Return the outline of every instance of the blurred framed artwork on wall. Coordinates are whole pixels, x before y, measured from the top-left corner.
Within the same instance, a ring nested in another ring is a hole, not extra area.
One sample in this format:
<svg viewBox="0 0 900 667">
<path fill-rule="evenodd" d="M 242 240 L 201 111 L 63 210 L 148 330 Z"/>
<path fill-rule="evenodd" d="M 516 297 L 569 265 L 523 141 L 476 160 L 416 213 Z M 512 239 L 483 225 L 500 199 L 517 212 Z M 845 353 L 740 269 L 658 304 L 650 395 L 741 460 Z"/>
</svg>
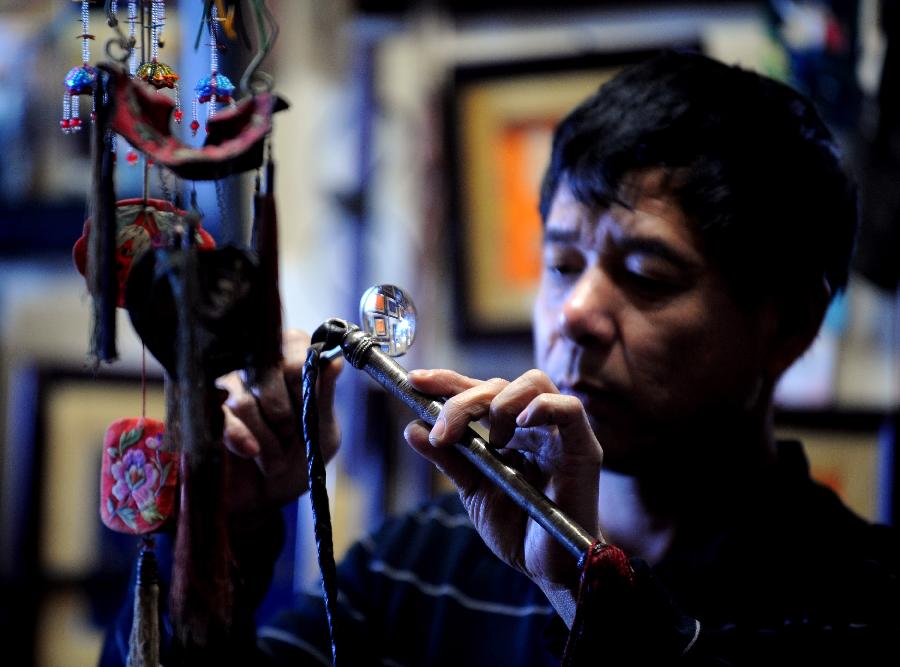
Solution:
<svg viewBox="0 0 900 667">
<path fill-rule="evenodd" d="M 447 101 L 447 141 L 450 153 L 451 227 L 454 241 L 458 322 L 457 333 L 462 337 L 526 337 L 530 329 L 531 306 L 540 276 L 541 222 L 538 210 L 540 183 L 549 157 L 553 130 L 563 116 L 624 66 L 651 56 L 654 50 L 595 53 L 572 57 L 459 66 L 454 70 Z M 695 44 L 678 46 L 697 49 Z"/>
</svg>

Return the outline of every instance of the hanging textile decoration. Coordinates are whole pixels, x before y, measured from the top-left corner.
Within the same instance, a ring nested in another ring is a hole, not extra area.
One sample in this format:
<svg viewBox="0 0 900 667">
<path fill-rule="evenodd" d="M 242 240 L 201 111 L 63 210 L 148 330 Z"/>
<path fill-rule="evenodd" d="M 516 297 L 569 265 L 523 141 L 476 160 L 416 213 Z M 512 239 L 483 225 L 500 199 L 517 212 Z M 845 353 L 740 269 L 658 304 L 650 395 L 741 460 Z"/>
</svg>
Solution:
<svg viewBox="0 0 900 667">
<path fill-rule="evenodd" d="M 217 33 L 218 28 L 218 10 L 214 3 L 210 8 L 209 23 L 210 47 L 210 75 L 201 79 L 195 87 L 195 95 L 192 105 L 192 121 L 190 125 L 192 133 L 195 136 L 199 128 L 198 111 L 199 104 L 207 103 L 207 122 L 217 115 L 218 103 L 226 104 L 233 103 L 233 95 L 235 87 L 227 77 L 219 72 L 218 47 Z"/>
<path fill-rule="evenodd" d="M 90 208 L 95 233 L 91 234 L 88 246 L 85 273 L 93 308 L 91 339 L 91 352 L 96 361 L 111 362 L 117 358 L 116 341 L 116 303 L 118 291 L 116 281 L 115 255 L 116 243 L 114 175 L 115 162 L 113 148 L 114 142 L 109 128 L 111 98 L 109 94 L 109 79 L 99 70 L 93 95 L 97 116 L 92 138 L 92 178 Z"/>
<path fill-rule="evenodd" d="M 139 86 L 130 81 L 125 71 L 115 66 L 99 65 L 100 69 L 109 73 L 114 88 L 115 106 L 112 128 L 155 163 L 165 167 L 182 178 L 190 180 L 215 180 L 233 174 L 258 168 L 262 163 L 264 155 L 264 140 L 272 126 L 272 114 L 288 107 L 276 94 L 260 93 L 244 99 L 233 108 L 219 114 L 208 123 L 206 139 L 203 148 L 195 148 L 183 143 L 170 131 L 170 119 L 174 108 L 171 100 L 148 91 L 145 86 Z"/>
<path fill-rule="evenodd" d="M 106 431 L 101 472 L 100 513 L 103 524 L 114 531 L 144 537 L 138 563 L 134 610 L 127 666 L 132 667 L 159 667 L 159 627 L 157 571 L 151 534 L 164 526 L 173 517 L 177 490 L 179 460 L 165 431 L 165 423 L 155 419 L 141 417 L 117 419 Z"/>
<path fill-rule="evenodd" d="M 173 204 L 164 200 L 152 199 L 132 198 L 118 201 L 116 205 L 116 239 L 115 260 L 117 284 L 118 288 L 116 302 L 118 307 L 125 307 L 125 286 L 133 263 L 137 257 L 150 248 L 166 245 L 169 240 L 186 227 L 187 212 L 176 208 Z M 87 253 L 91 227 L 91 219 L 85 221 L 83 234 L 74 245 L 73 258 L 76 267 L 82 275 L 86 274 Z M 215 248 L 215 240 L 198 224 L 196 244 L 200 250 Z"/>
<path fill-rule="evenodd" d="M 80 117 L 79 100 L 81 95 L 92 95 L 97 80 L 97 70 L 89 65 L 90 57 L 90 48 L 89 41 L 95 39 L 94 35 L 89 33 L 89 4 L 87 0 L 81 0 L 81 10 L 82 32 L 78 37 L 82 40 L 82 64 L 69 70 L 65 77 L 64 82 L 66 88 L 63 99 L 63 111 L 60 126 L 63 132 L 67 134 L 82 131 L 82 122 Z M 96 117 L 93 109 L 91 115 L 92 120 Z"/>
<path fill-rule="evenodd" d="M 193 350 L 205 370 L 214 378 L 237 369 L 253 366 L 253 354 L 260 331 L 262 296 L 260 290 L 257 264 L 247 251 L 231 246 L 197 253 L 198 287 L 196 297 L 191 306 L 195 319 L 196 338 Z M 172 252 L 161 248 L 142 255 L 133 263 L 126 288 L 125 302 L 133 327 L 149 350 L 172 378 L 179 379 L 177 341 L 178 320 L 176 296 L 173 292 L 170 274 L 180 269 Z"/>
<path fill-rule="evenodd" d="M 260 305 L 257 264 L 248 252 L 232 247 L 199 252 L 189 240 L 198 238 L 195 229 L 184 234 L 182 246 L 159 248 L 143 254 L 133 265 L 126 289 L 126 303 L 135 331 L 167 371 L 175 397 L 168 422 L 181 446 L 181 490 L 171 591 L 171 605 L 174 633 L 185 664 L 198 664 L 225 649 L 231 625 L 231 606 L 234 593 L 230 569 L 230 553 L 225 524 L 223 492 L 226 460 L 222 441 L 223 417 L 220 392 L 215 389 L 215 379 L 229 371 L 252 366 L 254 345 L 259 335 Z"/>
<path fill-rule="evenodd" d="M 151 535 L 177 516 L 170 604 L 175 664 L 231 664 L 233 600 L 241 585 L 233 567 L 226 523 L 224 493 L 228 459 L 223 441 L 223 393 L 215 387 L 215 379 L 233 370 L 248 369 L 255 373 L 280 361 L 281 308 L 277 290 L 277 229 L 273 194 L 274 168 L 268 163 L 264 188 L 258 188 L 254 211 L 254 249 L 215 248 L 212 239 L 202 228 L 195 201 L 187 213 L 168 202 L 168 184 L 162 179 L 163 199 L 150 198 L 148 168 L 151 163 L 187 180 L 215 180 L 262 166 L 274 111 L 287 107 L 267 86 L 241 87 L 254 93 L 236 105 L 233 85 L 218 69 L 220 3 L 208 1 L 204 27 L 210 34 L 210 76 L 198 83 L 193 105 L 208 104 L 205 144 L 197 149 L 174 138 L 172 120 L 181 121 L 177 74 L 158 58 L 166 12 L 162 0 L 128 1 L 128 39 L 118 28 L 119 64 L 97 64 L 92 82 L 74 90 L 93 93 L 96 111 L 91 205 L 83 234 L 73 249 L 74 263 L 87 278 L 95 309 L 93 352 L 104 362 L 114 358 L 116 306 L 126 307 L 137 335 L 165 369 L 167 404 L 165 423 L 145 417 L 120 419 L 110 426 L 104 442 L 100 514 L 107 527 L 142 537 L 128 667 L 159 667 L 158 587 Z M 145 156 L 143 197 L 116 201 L 114 182 L 114 149 L 117 135 Z M 271 77 L 255 76 L 257 66 L 271 48 L 277 28 L 262 0 L 254 0 L 257 16 L 267 17 L 268 24 L 260 23 L 259 50 L 244 78 L 271 83 Z M 110 26 L 116 27 L 117 2 L 110 0 L 106 6 Z M 88 39 L 84 2 L 83 39 Z M 160 92 L 174 89 L 175 100 Z"/>
<path fill-rule="evenodd" d="M 277 217 L 274 193 L 274 164 L 270 158 L 266 164 L 264 184 L 258 182 L 254 202 L 253 245 L 256 251 L 259 265 L 260 321 L 261 330 L 255 341 L 254 364 L 251 370 L 252 382 L 265 371 L 277 366 L 281 360 L 282 340 L 282 310 L 279 287 L 278 248 L 278 232 Z"/>
<path fill-rule="evenodd" d="M 114 531 L 135 535 L 142 535 L 159 529 L 173 514 L 178 475 L 177 453 L 172 451 L 165 435 L 165 423 L 155 419 L 141 417 L 119 419 L 108 428 L 105 435 L 101 477 L 101 517 L 104 524 Z"/>
</svg>

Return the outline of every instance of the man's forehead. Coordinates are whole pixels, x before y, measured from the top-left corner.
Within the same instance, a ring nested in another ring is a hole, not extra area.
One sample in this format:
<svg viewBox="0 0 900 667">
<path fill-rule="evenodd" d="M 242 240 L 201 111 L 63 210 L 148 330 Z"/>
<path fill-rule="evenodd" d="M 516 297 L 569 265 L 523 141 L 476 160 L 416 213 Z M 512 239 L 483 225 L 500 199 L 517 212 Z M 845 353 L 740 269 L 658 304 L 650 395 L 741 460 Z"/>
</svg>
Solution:
<svg viewBox="0 0 900 667">
<path fill-rule="evenodd" d="M 690 264 L 704 263 L 700 242 L 674 198 L 665 194 L 657 187 L 651 187 L 646 191 L 629 188 L 629 207 L 619 203 L 601 207 L 587 205 L 578 201 L 566 185 L 561 185 L 554 198 L 544 231 L 544 243 L 569 243 L 599 248 L 607 238 L 616 241 L 633 243 L 637 241 L 644 248 L 667 248 Z"/>
</svg>

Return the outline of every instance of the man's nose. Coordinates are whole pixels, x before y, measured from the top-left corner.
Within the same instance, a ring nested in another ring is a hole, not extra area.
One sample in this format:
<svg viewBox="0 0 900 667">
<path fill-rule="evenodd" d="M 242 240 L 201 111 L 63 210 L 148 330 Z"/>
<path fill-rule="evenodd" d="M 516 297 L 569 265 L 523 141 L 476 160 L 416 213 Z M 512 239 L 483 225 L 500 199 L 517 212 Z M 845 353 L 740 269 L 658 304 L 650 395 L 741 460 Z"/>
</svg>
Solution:
<svg viewBox="0 0 900 667">
<path fill-rule="evenodd" d="M 620 295 L 614 284 L 600 267 L 588 267 L 570 290 L 562 306 L 559 325 L 562 335 L 585 347 L 610 345 L 615 338 L 618 326 L 615 315 L 619 306 Z"/>
</svg>

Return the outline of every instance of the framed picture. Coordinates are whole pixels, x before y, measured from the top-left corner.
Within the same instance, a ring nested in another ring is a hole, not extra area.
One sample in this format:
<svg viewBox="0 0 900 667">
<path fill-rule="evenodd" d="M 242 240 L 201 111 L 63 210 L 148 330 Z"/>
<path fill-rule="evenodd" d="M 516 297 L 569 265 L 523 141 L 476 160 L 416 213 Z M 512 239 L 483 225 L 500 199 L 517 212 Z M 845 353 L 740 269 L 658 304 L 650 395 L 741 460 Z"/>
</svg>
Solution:
<svg viewBox="0 0 900 667">
<path fill-rule="evenodd" d="M 87 369 L 34 366 L 17 370 L 11 383 L 17 389 L 9 404 L 16 423 L 14 446 L 5 462 L 4 481 L 9 487 L 6 497 L 9 526 L 6 535 L 13 558 L 7 558 L 4 575 L 8 577 L 8 600 L 16 600 L 16 612 L 10 619 L 11 632 L 35 653 L 26 664 L 96 664 L 105 626 L 113 617 L 124 594 L 137 551 L 138 538 L 110 531 L 101 523 L 99 505 L 103 437 L 109 424 L 122 417 L 142 415 L 163 420 L 165 410 L 161 378 L 148 377 L 144 393 L 140 375 L 102 371 L 95 374 Z"/>
<path fill-rule="evenodd" d="M 549 157 L 554 127 L 566 113 L 597 89 L 625 64 L 640 61 L 653 53 L 649 51 L 586 54 L 582 57 L 460 67 L 455 70 L 449 93 L 447 124 L 452 168 L 450 173 L 456 264 L 458 331 L 463 337 L 502 336 L 526 336 L 529 330 L 531 308 L 540 275 L 541 222 L 538 210 L 540 182 Z"/>
<path fill-rule="evenodd" d="M 849 508 L 862 517 L 873 522 L 891 522 L 895 501 L 892 479 L 894 471 L 891 466 L 896 446 L 896 434 L 892 429 L 889 416 L 880 412 L 825 410 L 782 410 L 776 411 L 775 425 L 776 437 L 782 440 L 795 440 L 801 442 L 809 463 L 811 477 L 834 491 Z"/>
</svg>

